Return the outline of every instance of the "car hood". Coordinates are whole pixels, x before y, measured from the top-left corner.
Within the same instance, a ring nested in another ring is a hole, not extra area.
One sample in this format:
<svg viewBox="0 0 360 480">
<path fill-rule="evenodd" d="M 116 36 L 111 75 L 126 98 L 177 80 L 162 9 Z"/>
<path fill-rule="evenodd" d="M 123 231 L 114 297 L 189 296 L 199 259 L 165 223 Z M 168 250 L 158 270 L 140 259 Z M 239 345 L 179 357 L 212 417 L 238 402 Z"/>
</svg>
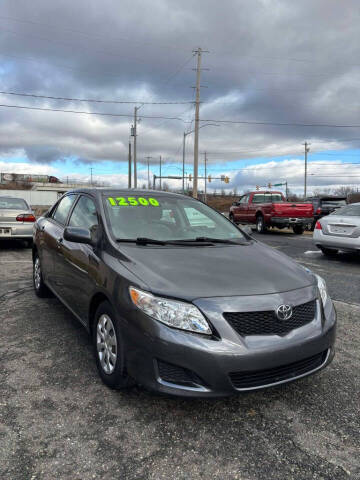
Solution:
<svg viewBox="0 0 360 480">
<path fill-rule="evenodd" d="M 133 246 L 122 245 L 118 248 L 124 255 L 122 262 L 131 272 L 139 278 L 139 285 L 157 294 L 191 301 L 197 298 L 214 297 L 270 294 L 288 291 L 313 285 L 315 281 L 312 274 L 285 255 L 256 241 L 248 244 L 236 246 L 218 245 L 211 247 L 202 246 L 196 247 L 173 247 Z"/>
</svg>

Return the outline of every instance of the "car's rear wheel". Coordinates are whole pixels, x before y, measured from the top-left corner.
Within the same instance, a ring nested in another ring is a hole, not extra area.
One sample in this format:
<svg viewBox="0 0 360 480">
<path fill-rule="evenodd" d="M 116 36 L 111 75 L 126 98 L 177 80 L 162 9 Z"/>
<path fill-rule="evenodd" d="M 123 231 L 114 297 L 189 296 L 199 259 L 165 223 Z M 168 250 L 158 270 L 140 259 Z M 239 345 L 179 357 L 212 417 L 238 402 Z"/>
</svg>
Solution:
<svg viewBox="0 0 360 480">
<path fill-rule="evenodd" d="M 40 259 L 37 253 L 35 253 L 33 263 L 33 282 L 35 293 L 38 297 L 43 298 L 51 296 L 51 292 L 48 288 L 44 282 L 41 267 Z"/>
<path fill-rule="evenodd" d="M 298 235 L 304 234 L 303 233 L 304 229 L 302 225 L 294 225 L 293 228 L 293 232 Z"/>
<path fill-rule="evenodd" d="M 335 256 L 338 252 L 338 250 L 336 249 L 330 249 L 325 247 L 319 246 L 320 249 L 325 256 Z"/>
<path fill-rule="evenodd" d="M 95 358 L 100 377 L 107 386 L 114 389 L 126 389 L 134 384 L 133 380 L 127 375 L 126 366 L 124 343 L 120 328 L 119 322 L 115 313 L 109 302 L 106 301 L 100 304 L 96 312 L 93 330 L 93 346 Z"/>
<path fill-rule="evenodd" d="M 264 218 L 262 215 L 258 215 L 256 219 L 256 229 L 258 233 L 265 233 L 266 231 L 266 227 L 265 223 Z"/>
</svg>

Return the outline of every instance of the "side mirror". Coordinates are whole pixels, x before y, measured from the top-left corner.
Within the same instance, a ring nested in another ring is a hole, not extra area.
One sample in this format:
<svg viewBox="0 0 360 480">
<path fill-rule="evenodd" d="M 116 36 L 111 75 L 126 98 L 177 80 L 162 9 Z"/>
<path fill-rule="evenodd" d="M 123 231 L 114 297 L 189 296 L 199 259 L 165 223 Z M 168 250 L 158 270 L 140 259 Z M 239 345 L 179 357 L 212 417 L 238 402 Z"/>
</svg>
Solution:
<svg viewBox="0 0 360 480">
<path fill-rule="evenodd" d="M 94 242 L 93 238 L 89 229 L 78 227 L 66 227 L 64 231 L 64 239 L 71 242 L 85 244 L 92 245 L 95 243 Z"/>
<path fill-rule="evenodd" d="M 245 233 L 250 236 L 252 236 L 253 232 L 252 228 L 248 225 L 245 225 L 241 227 L 241 230 Z"/>
</svg>

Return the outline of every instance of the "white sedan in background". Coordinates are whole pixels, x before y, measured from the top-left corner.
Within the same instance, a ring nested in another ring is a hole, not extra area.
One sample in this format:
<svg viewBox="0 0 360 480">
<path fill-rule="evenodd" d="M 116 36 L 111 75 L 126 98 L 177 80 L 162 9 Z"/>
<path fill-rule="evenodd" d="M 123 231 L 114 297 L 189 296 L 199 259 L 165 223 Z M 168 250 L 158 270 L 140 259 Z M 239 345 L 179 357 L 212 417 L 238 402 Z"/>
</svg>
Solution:
<svg viewBox="0 0 360 480">
<path fill-rule="evenodd" d="M 33 226 L 36 219 L 30 207 L 24 199 L 6 196 L 0 196 L 0 240 L 12 240 L 16 239 L 25 240 L 29 247 L 32 243 Z"/>
<path fill-rule="evenodd" d="M 317 221 L 313 234 L 313 240 L 316 246 L 326 255 L 334 255 L 340 250 L 350 252 L 360 252 L 360 203 L 353 203 L 340 208 L 331 214 L 322 218 Z"/>
</svg>

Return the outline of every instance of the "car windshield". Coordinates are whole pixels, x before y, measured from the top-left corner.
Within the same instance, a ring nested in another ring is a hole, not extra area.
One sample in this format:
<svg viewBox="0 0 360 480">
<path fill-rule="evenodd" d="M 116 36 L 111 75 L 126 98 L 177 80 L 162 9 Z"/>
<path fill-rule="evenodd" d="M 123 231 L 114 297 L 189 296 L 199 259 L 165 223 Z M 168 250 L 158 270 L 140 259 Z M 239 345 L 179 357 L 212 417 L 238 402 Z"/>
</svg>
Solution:
<svg viewBox="0 0 360 480">
<path fill-rule="evenodd" d="M 23 199 L 15 198 L 10 198 L 0 197 L 0 209 L 4 209 L 23 210 L 28 210 L 28 206 L 26 203 Z"/>
<path fill-rule="evenodd" d="M 200 237 L 222 240 L 231 240 L 236 242 L 245 239 L 240 230 L 236 227 L 223 216 L 202 203 L 191 198 L 177 196 L 152 194 L 139 196 L 134 193 L 131 197 L 126 193 L 114 193 L 104 196 L 103 200 L 106 212 L 107 221 L 114 237 L 118 240 L 145 238 L 161 241 L 184 240 L 194 240 Z"/>
<path fill-rule="evenodd" d="M 321 205 L 323 206 L 321 207 L 338 207 L 346 205 L 346 200 L 323 200 Z"/>
<path fill-rule="evenodd" d="M 360 216 L 360 204 L 351 204 L 340 208 L 337 210 L 331 213 L 331 215 L 344 216 Z"/>
</svg>

